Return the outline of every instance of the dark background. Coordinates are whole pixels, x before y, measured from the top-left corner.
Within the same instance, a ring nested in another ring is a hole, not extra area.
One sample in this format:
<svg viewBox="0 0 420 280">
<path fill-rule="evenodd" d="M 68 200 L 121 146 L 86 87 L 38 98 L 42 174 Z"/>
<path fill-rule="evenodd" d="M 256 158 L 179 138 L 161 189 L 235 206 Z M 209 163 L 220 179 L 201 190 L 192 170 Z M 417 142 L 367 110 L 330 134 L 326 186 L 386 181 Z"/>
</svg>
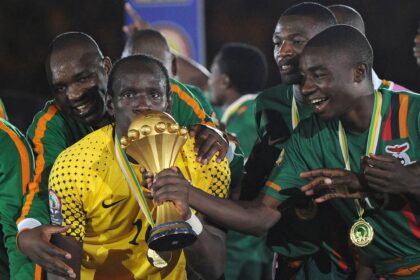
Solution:
<svg viewBox="0 0 420 280">
<path fill-rule="evenodd" d="M 46 100 L 51 98 L 44 71 L 44 60 L 49 43 L 58 34 L 68 31 L 84 31 L 95 38 L 105 54 L 115 61 L 120 55 L 124 42 L 124 38 L 121 28 L 123 24 L 123 0 L 0 0 L 0 96 L 4 101 L 10 120 L 25 132 L 34 114 L 42 108 Z M 394 81 L 414 91 L 420 92 L 420 68 L 416 64 L 412 52 L 413 42 L 420 19 L 420 0 L 375 0 L 329 1 L 314 1 L 326 5 L 341 3 L 351 6 L 360 12 L 365 21 L 367 36 L 373 47 L 375 56 L 374 67 L 380 77 Z M 304 1 L 278 0 L 206 0 L 205 5 L 205 32 L 208 66 L 217 51 L 224 43 L 240 41 L 260 47 L 266 55 L 271 70 L 267 86 L 271 86 L 280 82 L 278 72 L 273 60 L 271 36 L 278 18 L 284 10 L 292 5 Z"/>
</svg>

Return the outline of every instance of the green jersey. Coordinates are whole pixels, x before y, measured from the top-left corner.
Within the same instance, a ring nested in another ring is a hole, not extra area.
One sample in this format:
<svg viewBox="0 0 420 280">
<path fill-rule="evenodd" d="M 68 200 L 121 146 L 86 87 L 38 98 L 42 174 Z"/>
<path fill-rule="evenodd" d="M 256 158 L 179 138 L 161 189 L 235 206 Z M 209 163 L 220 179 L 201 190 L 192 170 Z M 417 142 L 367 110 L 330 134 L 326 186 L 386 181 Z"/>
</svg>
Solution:
<svg viewBox="0 0 420 280">
<path fill-rule="evenodd" d="M 8 279 L 8 277 L 15 279 L 35 279 L 35 264 L 31 262 L 28 258 L 22 255 L 16 246 L 16 241 L 17 230 L 15 221 L 19 217 L 22 205 L 22 199 L 28 188 L 28 185 L 32 177 L 34 162 L 32 152 L 28 143 L 23 135 L 12 125 L 4 119 L 0 119 L 0 141 L 2 144 L 0 151 L 0 232 L 1 239 L 0 246 L 0 271 L 1 279 Z"/>
<path fill-rule="evenodd" d="M 58 107 L 53 101 L 48 101 L 43 110 L 37 113 L 27 132 L 27 136 L 32 145 L 36 160 L 36 164 L 34 178 L 29 192 L 26 196 L 21 216 L 18 221 L 19 222 L 26 218 L 34 218 L 45 224 L 49 224 L 48 199 L 48 178 L 53 164 L 58 155 L 65 149 L 75 143 L 89 133 L 93 131 L 91 127 L 75 120 L 74 118 L 68 116 L 62 111 Z M 212 120 L 206 113 L 193 94 L 182 84 L 175 80 L 171 80 L 171 86 L 173 101 L 171 114 L 180 125 L 185 126 L 196 124 L 205 124 L 214 127 Z"/>
<path fill-rule="evenodd" d="M 256 110 L 255 114 L 258 138 L 245 167 L 245 174 L 242 182 L 241 199 L 248 200 L 254 199 L 264 186 L 270 174 L 281 158 L 280 154 L 294 129 L 299 122 L 311 116 L 312 112 L 311 108 L 294 100 L 294 90 L 299 90 L 291 85 L 279 85 L 261 92 L 256 99 Z M 326 223 L 329 219 L 340 220 L 335 210 L 328 204 L 322 205 L 318 208 L 315 216 L 309 219 L 301 216 L 298 209 L 306 209 L 311 202 L 302 195 L 295 198 L 289 199 L 282 211 L 282 220 L 270 229 L 267 238 L 267 244 L 283 258 L 282 262 L 288 262 L 294 259 L 300 259 L 312 256 L 317 260 L 312 263 L 328 263 L 329 257 L 341 271 L 349 271 L 349 261 L 343 261 L 349 257 L 343 255 L 345 251 L 346 239 L 335 239 L 336 233 L 345 231 L 345 224 L 337 222 L 336 231 L 328 236 L 323 235 L 324 230 L 330 225 Z M 318 274 L 313 279 L 324 279 L 330 277 Z M 287 272 L 280 270 L 279 274 L 286 278 Z M 325 253 L 319 253 L 320 248 Z M 330 273 L 335 273 L 332 269 Z"/>
<path fill-rule="evenodd" d="M 209 101 L 204 94 L 204 93 L 201 89 L 197 87 L 192 85 L 186 84 L 185 86 L 194 96 L 200 103 L 202 106 L 202 107 L 207 114 L 208 116 L 212 116 L 214 112 L 214 110 L 212 106 Z"/>
<path fill-rule="evenodd" d="M 226 124 L 226 130 L 234 135 L 238 138 L 241 148 L 244 154 L 245 158 L 248 158 L 257 137 L 254 132 L 256 131 L 255 112 L 255 99 L 257 95 L 253 94 L 244 95 L 231 104 L 226 110 L 221 120 L 222 123 Z"/>
<path fill-rule="evenodd" d="M 420 218 L 418 205 L 409 198 L 403 199 L 398 195 L 394 195 L 389 199 L 393 202 L 391 207 L 386 207 L 382 210 L 365 210 L 364 219 L 372 225 L 375 233 L 374 239 L 368 246 L 360 248 L 360 252 L 374 262 L 378 273 L 392 279 L 405 275 L 410 279 L 419 279 L 420 275 L 419 265 L 420 261 Z M 288 197 L 283 191 L 303 186 L 307 181 L 300 178 L 299 174 L 304 171 L 320 168 L 344 168 L 345 164 L 339 140 L 339 120 L 334 120 L 322 123 L 315 115 L 299 124 L 287 145 L 284 159 L 282 164 L 274 170 L 263 191 L 274 198 L 284 202 Z M 391 155 L 401 160 L 403 164 L 408 165 L 420 160 L 420 95 L 403 92 L 393 92 L 383 88 L 378 91 L 382 94 L 382 104 L 380 130 L 376 151 L 377 155 Z M 368 132 L 358 134 L 350 132 L 346 132 L 347 143 L 351 170 L 356 173 L 360 173 L 360 157 L 365 154 L 368 136 Z M 336 199 L 330 202 L 338 209 L 349 228 L 358 218 L 354 199 Z"/>
</svg>

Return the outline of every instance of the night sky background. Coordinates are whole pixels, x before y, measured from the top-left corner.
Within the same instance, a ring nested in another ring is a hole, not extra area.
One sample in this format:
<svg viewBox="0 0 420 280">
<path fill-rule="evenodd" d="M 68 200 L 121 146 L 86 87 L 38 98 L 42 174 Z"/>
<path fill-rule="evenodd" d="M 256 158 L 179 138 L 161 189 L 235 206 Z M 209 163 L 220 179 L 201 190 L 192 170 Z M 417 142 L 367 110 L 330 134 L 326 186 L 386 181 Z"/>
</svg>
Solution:
<svg viewBox="0 0 420 280">
<path fill-rule="evenodd" d="M 104 53 L 114 61 L 119 58 L 124 42 L 124 36 L 121 30 L 123 23 L 123 1 L 112 0 L 0 0 L 0 96 L 4 101 L 10 120 L 25 132 L 35 113 L 42 108 L 46 100 L 51 98 L 44 70 L 44 61 L 48 45 L 55 36 L 65 31 L 82 31 L 91 35 L 98 43 Z M 374 67 L 379 77 L 394 81 L 414 91 L 420 92 L 420 68 L 416 64 L 412 54 L 413 42 L 420 21 L 420 0 L 369 0 L 335 1 L 314 1 L 325 5 L 344 4 L 351 6 L 360 12 L 365 21 L 367 36 L 374 49 Z M 231 42 L 245 42 L 261 48 L 269 63 L 269 76 L 267 87 L 280 83 L 279 75 L 272 54 L 272 33 L 279 16 L 284 10 L 292 5 L 304 1 L 277 0 L 206 0 L 205 5 L 205 30 L 207 66 L 209 66 L 214 56 L 223 44 Z"/>
</svg>

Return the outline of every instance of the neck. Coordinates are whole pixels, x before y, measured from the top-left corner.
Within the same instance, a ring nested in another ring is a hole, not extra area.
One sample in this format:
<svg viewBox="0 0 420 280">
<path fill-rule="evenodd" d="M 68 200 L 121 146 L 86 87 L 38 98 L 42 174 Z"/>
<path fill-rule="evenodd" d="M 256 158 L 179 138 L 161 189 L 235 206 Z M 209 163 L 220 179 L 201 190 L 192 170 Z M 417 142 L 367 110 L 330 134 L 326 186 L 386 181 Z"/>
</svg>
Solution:
<svg viewBox="0 0 420 280">
<path fill-rule="evenodd" d="M 293 95 L 295 98 L 299 103 L 303 104 L 303 97 L 302 97 L 300 89 L 298 84 L 294 84 L 292 85 L 293 87 Z"/>
<path fill-rule="evenodd" d="M 113 120 L 112 116 L 111 116 L 107 113 L 105 113 L 104 117 L 97 123 L 94 125 L 92 125 L 93 129 L 95 130 L 105 126 L 106 125 L 111 124 L 112 122 L 112 118 Z"/>
<path fill-rule="evenodd" d="M 242 96 L 236 91 L 230 91 L 226 96 L 225 103 L 224 101 L 223 107 L 227 108 L 229 106 L 239 98 Z"/>
<path fill-rule="evenodd" d="M 359 133 L 366 131 L 369 127 L 371 122 L 374 104 L 374 94 L 370 94 L 359 97 L 355 103 L 344 115 L 340 117 L 340 122 L 341 120 L 343 126 L 347 131 L 351 131 Z"/>
</svg>

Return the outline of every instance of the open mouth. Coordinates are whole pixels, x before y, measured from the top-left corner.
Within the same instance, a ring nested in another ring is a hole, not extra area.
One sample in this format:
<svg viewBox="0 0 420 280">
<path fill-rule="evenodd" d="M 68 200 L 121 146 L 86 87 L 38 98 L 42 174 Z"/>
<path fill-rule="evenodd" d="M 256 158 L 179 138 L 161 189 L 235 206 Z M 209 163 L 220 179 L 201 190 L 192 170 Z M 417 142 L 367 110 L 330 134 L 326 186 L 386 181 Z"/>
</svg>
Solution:
<svg viewBox="0 0 420 280">
<path fill-rule="evenodd" d="M 73 111 L 79 116 L 82 117 L 88 115 L 92 110 L 95 104 L 94 100 L 90 100 L 88 101 L 73 107 Z"/>
<path fill-rule="evenodd" d="M 310 103 L 314 110 L 314 112 L 318 112 L 322 111 L 325 107 L 329 100 L 329 98 L 325 97 L 321 98 L 315 98 L 311 100 L 310 99 Z"/>
<path fill-rule="evenodd" d="M 280 66 L 280 73 L 283 74 L 288 74 L 294 71 L 296 67 L 294 66 L 296 65 L 290 64 L 284 64 Z"/>
</svg>

